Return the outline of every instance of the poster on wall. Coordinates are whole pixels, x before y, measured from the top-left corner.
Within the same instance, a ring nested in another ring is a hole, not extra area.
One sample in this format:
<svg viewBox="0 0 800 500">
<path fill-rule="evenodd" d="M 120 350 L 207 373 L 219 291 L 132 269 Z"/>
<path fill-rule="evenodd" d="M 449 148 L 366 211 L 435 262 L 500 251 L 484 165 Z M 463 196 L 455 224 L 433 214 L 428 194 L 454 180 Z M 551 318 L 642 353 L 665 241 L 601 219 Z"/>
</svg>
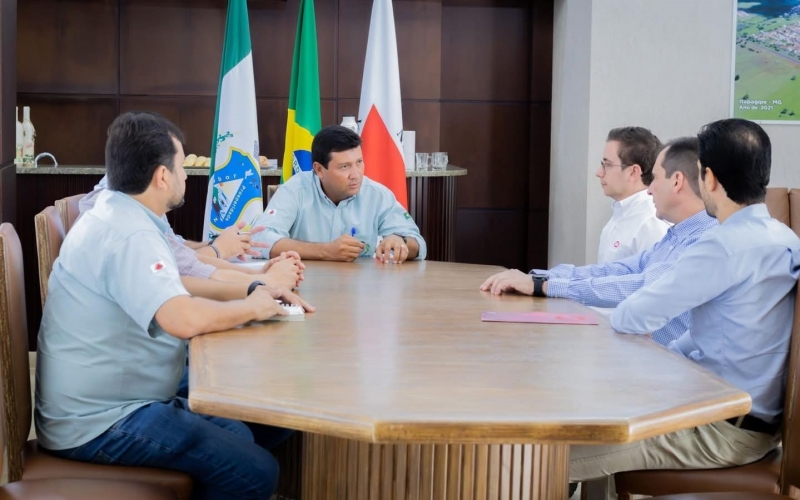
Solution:
<svg viewBox="0 0 800 500">
<path fill-rule="evenodd" d="M 734 48 L 732 81 L 732 116 L 761 122 L 793 124 L 800 124 L 800 0 L 734 0 L 736 4 L 734 19 Z"/>
</svg>

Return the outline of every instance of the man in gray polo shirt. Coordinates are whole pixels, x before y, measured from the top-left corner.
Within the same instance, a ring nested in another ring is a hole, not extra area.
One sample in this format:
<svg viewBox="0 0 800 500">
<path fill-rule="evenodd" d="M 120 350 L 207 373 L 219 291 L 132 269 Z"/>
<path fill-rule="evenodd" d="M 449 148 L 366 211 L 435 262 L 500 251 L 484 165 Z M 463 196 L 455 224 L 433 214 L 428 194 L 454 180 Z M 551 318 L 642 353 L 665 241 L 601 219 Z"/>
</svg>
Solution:
<svg viewBox="0 0 800 500">
<path fill-rule="evenodd" d="M 167 211 L 182 205 L 186 179 L 181 132 L 165 118 L 149 113 L 125 113 L 110 126 L 106 148 L 106 163 L 110 189 L 100 195 L 94 208 L 84 214 L 67 235 L 51 274 L 38 343 L 35 423 L 40 444 L 55 455 L 80 461 L 177 469 L 193 476 L 196 498 L 266 499 L 275 491 L 279 464 L 261 444 L 269 445 L 269 436 L 261 432 L 258 445 L 250 428 L 241 422 L 197 414 L 189 411 L 187 400 L 174 396 L 185 365 L 185 340 L 202 333 L 228 329 L 252 320 L 262 320 L 286 312 L 274 299 L 302 302 L 289 291 L 270 290 L 254 283 L 245 299 L 223 302 L 202 298 L 202 279 L 181 278 L 165 235 L 168 226 L 161 218 Z M 285 431 L 276 429 L 276 435 L 285 436 Z"/>
</svg>

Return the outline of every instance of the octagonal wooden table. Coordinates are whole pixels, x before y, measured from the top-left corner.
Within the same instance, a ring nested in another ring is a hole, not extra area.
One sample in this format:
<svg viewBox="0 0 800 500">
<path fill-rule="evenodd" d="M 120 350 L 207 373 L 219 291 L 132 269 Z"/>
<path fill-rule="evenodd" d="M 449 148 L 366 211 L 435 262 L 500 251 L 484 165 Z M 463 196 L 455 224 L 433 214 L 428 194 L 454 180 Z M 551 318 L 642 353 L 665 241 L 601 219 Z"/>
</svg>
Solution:
<svg viewBox="0 0 800 500">
<path fill-rule="evenodd" d="M 304 430 L 302 500 L 343 499 L 564 499 L 566 495 L 569 444 L 625 443 L 748 413 L 751 397 L 693 363 L 674 354 L 645 337 L 614 334 L 605 317 L 599 317 L 600 326 L 543 325 L 480 322 L 481 311 L 543 311 L 591 313 L 573 301 L 509 295 L 496 297 L 477 290 L 481 282 L 500 267 L 431 262 L 382 265 L 367 258 L 355 263 L 309 263 L 301 294 L 319 309 L 301 322 L 268 322 L 199 337 L 191 341 L 190 405 L 196 412 Z"/>
</svg>

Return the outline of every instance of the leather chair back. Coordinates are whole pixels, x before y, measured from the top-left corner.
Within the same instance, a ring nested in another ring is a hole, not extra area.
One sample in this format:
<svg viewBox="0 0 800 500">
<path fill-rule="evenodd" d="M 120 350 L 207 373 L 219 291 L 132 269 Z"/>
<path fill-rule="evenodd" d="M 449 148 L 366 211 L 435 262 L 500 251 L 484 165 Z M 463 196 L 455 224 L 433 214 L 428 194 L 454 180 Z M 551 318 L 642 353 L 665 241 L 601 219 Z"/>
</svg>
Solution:
<svg viewBox="0 0 800 500">
<path fill-rule="evenodd" d="M 59 254 L 61 246 L 65 237 L 65 232 L 60 215 L 54 206 L 50 206 L 35 216 L 35 225 L 38 261 L 39 279 L 41 301 L 43 307 L 46 300 L 49 277 L 55 261 Z"/>
<path fill-rule="evenodd" d="M 771 216 L 776 219 L 791 227 L 791 215 L 789 195 L 787 188 L 775 187 L 777 188 L 768 188 L 766 195 L 766 205 Z M 800 214 L 798 214 L 798 223 L 800 223 Z"/>
<path fill-rule="evenodd" d="M 792 188 L 789 192 L 790 214 L 791 221 L 790 226 L 799 237 L 800 235 L 800 189 Z"/>
<path fill-rule="evenodd" d="M 800 487 L 800 414 L 799 410 L 800 402 L 800 293 L 796 293 L 795 307 L 789 357 L 784 407 L 782 439 L 783 454 L 782 458 L 780 482 L 781 493 L 789 495 L 790 486 Z"/>
<path fill-rule="evenodd" d="M 5 412 L 4 410 L 6 447 L 8 459 L 9 481 L 18 481 L 22 476 L 22 453 L 30 431 L 32 410 L 25 299 L 25 290 L 22 249 L 19 238 L 13 226 L 4 222 L 0 227 L 0 357 L 2 361 L 2 385 L 4 392 Z"/>
<path fill-rule="evenodd" d="M 71 228 L 80 215 L 79 202 L 86 194 L 79 194 L 71 196 L 55 201 L 55 206 L 61 217 L 65 234 L 68 233 Z"/>
</svg>

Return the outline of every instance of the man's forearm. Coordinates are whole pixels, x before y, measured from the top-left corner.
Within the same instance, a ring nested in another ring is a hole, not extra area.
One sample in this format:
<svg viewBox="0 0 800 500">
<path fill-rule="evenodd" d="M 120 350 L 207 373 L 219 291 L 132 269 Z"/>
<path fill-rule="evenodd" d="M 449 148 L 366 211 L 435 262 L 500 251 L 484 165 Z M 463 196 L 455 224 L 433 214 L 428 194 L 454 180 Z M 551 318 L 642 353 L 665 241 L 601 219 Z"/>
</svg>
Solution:
<svg viewBox="0 0 800 500">
<path fill-rule="evenodd" d="M 197 252 L 197 258 L 201 261 L 220 269 L 235 271 L 246 274 L 259 274 L 260 269 L 255 269 L 243 266 L 218 258 L 215 256 L 210 256 Z M 266 261 L 263 262 L 266 266 Z"/>
<path fill-rule="evenodd" d="M 178 338 L 188 339 L 200 334 L 220 331 L 233 328 L 256 318 L 256 311 L 244 300 L 236 300 L 221 302 L 200 297 L 191 297 L 184 295 L 169 299 L 156 313 L 155 320 L 168 333 Z"/>
<path fill-rule="evenodd" d="M 210 278 L 213 280 L 240 283 L 251 283 L 257 279 L 256 277 L 251 274 L 242 272 L 237 269 L 219 269 L 213 273 Z"/>
<path fill-rule="evenodd" d="M 184 286 L 192 296 L 205 298 L 220 301 L 225 301 L 241 299 L 247 297 L 247 290 L 252 280 L 245 279 L 239 280 L 227 280 L 223 281 L 216 279 L 205 279 L 185 276 L 180 278 Z M 216 271 L 211 277 L 220 272 Z M 241 276 L 246 278 L 246 274 Z"/>
<path fill-rule="evenodd" d="M 328 247 L 328 243 L 313 243 L 287 238 L 283 238 L 274 243 L 270 249 L 270 257 L 275 257 L 280 256 L 281 252 L 288 251 L 295 251 L 300 255 L 302 259 L 313 260 L 332 260 Z"/>
<path fill-rule="evenodd" d="M 188 247 L 197 250 L 205 246 L 208 246 L 206 242 L 197 242 L 188 240 L 184 240 L 184 244 Z"/>
</svg>

